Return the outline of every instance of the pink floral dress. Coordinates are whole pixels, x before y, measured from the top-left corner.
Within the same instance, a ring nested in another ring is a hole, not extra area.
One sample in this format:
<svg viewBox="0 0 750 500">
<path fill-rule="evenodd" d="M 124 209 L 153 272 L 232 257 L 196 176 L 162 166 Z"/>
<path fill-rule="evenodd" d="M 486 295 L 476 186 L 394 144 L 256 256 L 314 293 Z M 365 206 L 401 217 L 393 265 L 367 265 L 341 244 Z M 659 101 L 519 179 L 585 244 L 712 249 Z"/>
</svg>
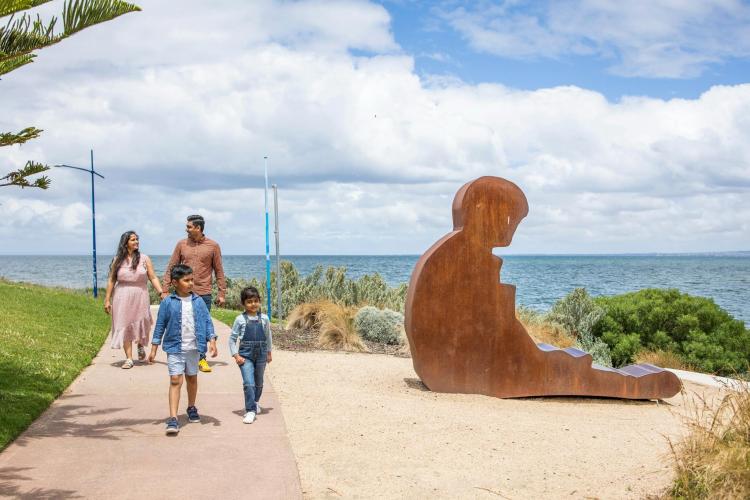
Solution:
<svg viewBox="0 0 750 500">
<path fill-rule="evenodd" d="M 142 345 L 149 345 L 149 336 L 152 325 L 152 320 L 149 295 L 147 285 L 148 280 L 146 266 L 149 257 L 141 254 L 140 262 L 135 270 L 131 269 L 131 259 L 125 259 L 118 269 L 117 280 L 113 291 L 112 310 L 112 349 L 121 349 L 124 343 L 135 341 Z"/>
</svg>

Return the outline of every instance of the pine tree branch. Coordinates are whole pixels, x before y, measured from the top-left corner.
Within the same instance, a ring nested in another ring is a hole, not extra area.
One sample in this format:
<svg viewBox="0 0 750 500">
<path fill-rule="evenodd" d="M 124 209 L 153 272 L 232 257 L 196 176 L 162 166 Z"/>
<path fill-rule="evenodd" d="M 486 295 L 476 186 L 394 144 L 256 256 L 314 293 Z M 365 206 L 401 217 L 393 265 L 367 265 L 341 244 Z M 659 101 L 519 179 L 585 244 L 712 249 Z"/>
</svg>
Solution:
<svg viewBox="0 0 750 500">
<path fill-rule="evenodd" d="M 73 0 L 64 4 L 62 17 L 63 17 L 64 37 L 70 36 L 75 33 L 93 25 L 110 20 L 127 13 L 141 10 L 139 6 L 119 0 Z"/>
<path fill-rule="evenodd" d="M 31 63 L 36 56 L 33 54 L 26 54 L 23 55 L 0 61 L 0 75 L 3 75 L 21 67 L 27 64 Z"/>
<path fill-rule="evenodd" d="M 58 19 L 54 16 L 46 24 L 38 14 L 34 21 L 29 14 L 24 14 L 18 19 L 14 20 L 12 15 L 5 28 L 0 28 L 0 62 L 23 55 L 29 54 L 33 51 L 52 45 L 84 29 L 100 23 L 105 22 L 127 13 L 141 10 L 138 6 L 119 0 L 70 0 L 63 5 L 63 31 L 59 35 L 53 32 Z"/>
<path fill-rule="evenodd" d="M 42 4 L 47 3 L 52 0 L 0 0 L 0 17 L 2 17 L 38 6 Z"/>
<path fill-rule="evenodd" d="M 0 187 L 11 186 L 17 186 L 23 188 L 30 187 L 34 187 L 42 189 L 47 189 L 52 181 L 45 175 L 41 177 L 37 178 L 30 182 L 28 177 L 47 171 L 51 167 L 32 161 L 28 161 L 24 167 L 16 171 L 12 171 L 6 175 L 0 178 Z"/>
<path fill-rule="evenodd" d="M 22 144 L 32 139 L 36 138 L 41 134 L 42 130 L 34 127 L 29 127 L 24 129 L 17 134 L 9 133 L 0 133 L 0 147 L 16 144 Z"/>
</svg>

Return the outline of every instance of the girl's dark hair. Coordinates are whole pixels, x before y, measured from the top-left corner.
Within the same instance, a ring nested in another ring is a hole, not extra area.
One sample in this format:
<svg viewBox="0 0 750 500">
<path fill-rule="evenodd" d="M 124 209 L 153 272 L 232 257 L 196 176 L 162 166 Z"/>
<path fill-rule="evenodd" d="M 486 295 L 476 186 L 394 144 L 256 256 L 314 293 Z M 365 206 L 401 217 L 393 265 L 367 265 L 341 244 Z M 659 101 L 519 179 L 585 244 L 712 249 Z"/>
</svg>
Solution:
<svg viewBox="0 0 750 500">
<path fill-rule="evenodd" d="M 171 281 L 176 281 L 188 275 L 193 274 L 193 270 L 190 266 L 183 264 L 178 264 L 171 268 L 170 275 Z"/>
<path fill-rule="evenodd" d="M 113 283 L 116 283 L 118 278 L 118 273 L 121 263 L 127 258 L 128 254 L 127 245 L 129 240 L 132 235 L 138 236 L 136 232 L 131 230 L 124 233 L 121 236 L 115 256 L 112 262 L 110 272 L 113 277 Z M 136 270 L 140 260 L 140 253 L 137 248 L 133 253 L 131 265 L 132 269 Z"/>
<path fill-rule="evenodd" d="M 244 306 L 245 301 L 251 298 L 256 298 L 260 301 L 260 295 L 258 289 L 252 286 L 250 286 L 242 289 L 240 294 L 241 302 Z"/>
</svg>

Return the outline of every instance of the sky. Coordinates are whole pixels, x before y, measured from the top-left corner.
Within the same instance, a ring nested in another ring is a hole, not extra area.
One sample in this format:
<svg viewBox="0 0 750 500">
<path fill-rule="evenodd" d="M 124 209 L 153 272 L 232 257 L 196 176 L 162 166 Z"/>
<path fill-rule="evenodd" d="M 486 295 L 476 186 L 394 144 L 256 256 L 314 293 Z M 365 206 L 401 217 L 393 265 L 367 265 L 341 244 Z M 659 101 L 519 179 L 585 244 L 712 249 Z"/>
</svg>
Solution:
<svg viewBox="0 0 750 500">
<path fill-rule="evenodd" d="M 264 253 L 264 156 L 268 157 L 269 182 L 278 185 L 281 254 L 420 254 L 451 229 L 451 202 L 457 190 L 468 181 L 488 174 L 515 182 L 528 198 L 529 212 L 504 254 L 723 252 L 750 249 L 750 2 L 730 0 L 643 0 L 477 1 L 339 0 L 182 2 L 136 1 L 143 10 L 94 27 L 39 52 L 36 61 L 0 79 L 0 131 L 17 131 L 31 125 L 45 130 L 39 140 L 0 149 L 0 175 L 30 160 L 88 168 L 92 148 L 96 170 L 106 178 L 96 180 L 97 251 L 112 254 L 123 231 L 139 232 L 142 252 L 168 254 L 183 235 L 185 216 L 196 213 L 206 217 L 206 234 L 220 243 L 225 254 Z M 90 178 L 81 171 L 53 168 L 49 191 L 0 187 L 0 254 L 87 254 L 91 246 Z M 31 12 L 47 17 L 61 11 L 63 2 L 55 1 Z"/>
</svg>

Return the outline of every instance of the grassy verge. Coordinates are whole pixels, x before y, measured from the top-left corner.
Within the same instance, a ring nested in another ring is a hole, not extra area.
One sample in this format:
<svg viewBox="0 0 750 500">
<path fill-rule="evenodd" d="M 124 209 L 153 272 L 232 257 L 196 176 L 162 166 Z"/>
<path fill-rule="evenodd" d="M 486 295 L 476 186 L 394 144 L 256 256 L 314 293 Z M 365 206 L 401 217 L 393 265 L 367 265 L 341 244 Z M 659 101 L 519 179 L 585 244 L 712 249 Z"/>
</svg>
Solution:
<svg viewBox="0 0 750 500">
<path fill-rule="evenodd" d="M 676 475 L 672 488 L 665 496 L 669 498 L 682 499 L 729 499 L 750 498 L 750 385 L 746 385 L 738 391 L 732 391 L 726 395 L 718 406 L 703 400 L 696 401 L 693 414 L 689 416 L 688 421 L 690 432 L 682 441 L 676 444 L 670 442 L 674 458 Z"/>
<path fill-rule="evenodd" d="M 109 331 L 109 318 L 104 312 L 100 301 L 80 293 L 0 280 L 0 296 L 2 300 L 0 310 L 0 409 L 0 450 L 4 448 L 49 406 L 51 402 L 63 392 L 84 367 L 88 365 L 99 350 Z"/>
</svg>

